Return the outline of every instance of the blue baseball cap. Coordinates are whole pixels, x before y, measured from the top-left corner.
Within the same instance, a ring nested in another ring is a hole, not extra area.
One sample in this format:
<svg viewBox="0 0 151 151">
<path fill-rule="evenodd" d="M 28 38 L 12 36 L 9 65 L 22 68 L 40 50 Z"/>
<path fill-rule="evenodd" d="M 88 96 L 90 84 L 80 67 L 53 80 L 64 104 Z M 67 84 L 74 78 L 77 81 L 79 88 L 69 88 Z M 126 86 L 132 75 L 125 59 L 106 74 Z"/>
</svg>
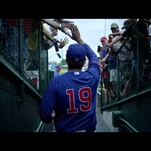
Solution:
<svg viewBox="0 0 151 151">
<path fill-rule="evenodd" d="M 58 68 L 61 69 L 61 66 L 58 65 L 54 68 Z"/>
<path fill-rule="evenodd" d="M 85 47 L 80 44 L 71 44 L 68 48 L 66 56 L 67 59 L 75 61 L 80 61 L 81 62 L 85 60 L 86 60 L 86 52 Z"/>
</svg>

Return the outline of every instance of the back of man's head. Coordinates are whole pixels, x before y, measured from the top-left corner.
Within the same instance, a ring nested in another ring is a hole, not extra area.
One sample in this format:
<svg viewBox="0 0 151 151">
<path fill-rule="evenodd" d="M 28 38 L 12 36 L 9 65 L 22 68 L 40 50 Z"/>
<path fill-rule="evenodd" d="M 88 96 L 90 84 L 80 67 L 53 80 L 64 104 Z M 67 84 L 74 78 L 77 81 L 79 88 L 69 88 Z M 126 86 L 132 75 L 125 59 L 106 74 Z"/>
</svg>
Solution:
<svg viewBox="0 0 151 151">
<path fill-rule="evenodd" d="M 68 48 L 66 56 L 66 59 L 69 67 L 70 66 L 72 68 L 78 69 L 82 68 L 82 67 L 86 60 L 86 51 L 84 46 L 80 44 L 71 44 Z M 72 63 L 72 67 L 71 65 Z"/>
</svg>

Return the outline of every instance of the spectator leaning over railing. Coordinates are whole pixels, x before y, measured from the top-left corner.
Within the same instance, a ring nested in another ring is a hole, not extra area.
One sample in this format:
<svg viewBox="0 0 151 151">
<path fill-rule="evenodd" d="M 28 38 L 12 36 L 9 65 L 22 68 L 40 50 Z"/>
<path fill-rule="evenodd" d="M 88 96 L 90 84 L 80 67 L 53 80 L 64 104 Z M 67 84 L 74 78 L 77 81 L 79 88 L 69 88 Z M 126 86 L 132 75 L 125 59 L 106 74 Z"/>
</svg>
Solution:
<svg viewBox="0 0 151 151">
<path fill-rule="evenodd" d="M 131 39 L 130 42 L 131 49 L 133 54 L 132 70 L 134 77 L 137 71 L 136 68 L 136 61 L 138 61 L 139 67 L 139 75 L 140 75 L 139 79 L 140 85 L 144 83 L 147 79 L 146 78 L 142 79 L 143 73 L 144 75 L 143 67 L 146 66 L 146 61 L 148 57 L 149 43 L 148 38 L 147 40 L 148 34 L 148 32 L 146 26 L 142 21 L 141 19 L 137 21 L 137 19 L 129 19 L 130 23 L 130 25 L 124 30 L 122 34 L 116 37 L 112 42 L 108 44 L 108 47 L 114 46 L 112 45 L 116 43 L 120 40 L 125 37 L 129 37 Z M 138 28 L 138 39 L 139 41 L 138 46 L 139 46 L 137 50 L 137 32 L 136 28 Z M 139 53 L 139 58 L 137 58 L 137 53 Z"/>
</svg>

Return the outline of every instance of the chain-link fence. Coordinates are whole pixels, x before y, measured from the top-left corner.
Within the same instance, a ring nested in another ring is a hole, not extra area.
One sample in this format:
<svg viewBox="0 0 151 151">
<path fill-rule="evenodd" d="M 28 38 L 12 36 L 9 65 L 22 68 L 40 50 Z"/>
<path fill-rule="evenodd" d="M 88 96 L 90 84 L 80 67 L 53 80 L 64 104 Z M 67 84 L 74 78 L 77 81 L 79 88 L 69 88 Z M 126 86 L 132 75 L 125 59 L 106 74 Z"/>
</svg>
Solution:
<svg viewBox="0 0 151 151">
<path fill-rule="evenodd" d="M 44 36 L 43 38 L 42 28 L 42 24 L 40 20 L 30 19 L 0 19 L 0 54 L 8 63 L 11 67 L 14 72 L 18 72 L 26 81 L 42 94 L 44 91 L 48 82 L 48 53 L 45 47 Z"/>
</svg>

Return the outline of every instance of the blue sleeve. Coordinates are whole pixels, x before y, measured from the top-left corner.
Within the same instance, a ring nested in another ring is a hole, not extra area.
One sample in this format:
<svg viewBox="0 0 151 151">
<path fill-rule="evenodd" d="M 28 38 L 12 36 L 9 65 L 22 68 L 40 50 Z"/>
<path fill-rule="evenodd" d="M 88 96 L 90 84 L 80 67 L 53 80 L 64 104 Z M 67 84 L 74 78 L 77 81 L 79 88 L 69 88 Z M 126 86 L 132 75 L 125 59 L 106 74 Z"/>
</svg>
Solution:
<svg viewBox="0 0 151 151">
<path fill-rule="evenodd" d="M 55 103 L 54 99 L 55 101 L 54 89 L 54 85 L 53 78 L 49 83 L 43 96 L 40 106 L 39 112 L 41 120 L 45 123 L 50 123 L 52 120 L 52 113 L 54 109 Z M 51 97 L 51 102 L 50 100 Z"/>
<path fill-rule="evenodd" d="M 95 63 L 95 64 L 99 65 L 98 57 L 97 56 L 94 52 L 89 46 L 90 45 L 84 44 L 82 45 L 84 46 L 86 50 L 86 54 L 89 61 L 89 64 Z"/>
<path fill-rule="evenodd" d="M 45 114 L 40 110 L 39 109 L 39 114 L 42 121 L 47 124 L 51 122 L 52 122 L 52 115 L 50 113 L 49 115 Z"/>
<path fill-rule="evenodd" d="M 86 54 L 89 61 L 88 64 L 88 68 L 87 72 L 91 73 L 91 76 L 92 74 L 98 83 L 100 79 L 100 68 L 99 61 L 97 56 L 94 52 L 87 44 L 83 44 L 83 46 L 84 46 L 86 50 Z"/>
</svg>

